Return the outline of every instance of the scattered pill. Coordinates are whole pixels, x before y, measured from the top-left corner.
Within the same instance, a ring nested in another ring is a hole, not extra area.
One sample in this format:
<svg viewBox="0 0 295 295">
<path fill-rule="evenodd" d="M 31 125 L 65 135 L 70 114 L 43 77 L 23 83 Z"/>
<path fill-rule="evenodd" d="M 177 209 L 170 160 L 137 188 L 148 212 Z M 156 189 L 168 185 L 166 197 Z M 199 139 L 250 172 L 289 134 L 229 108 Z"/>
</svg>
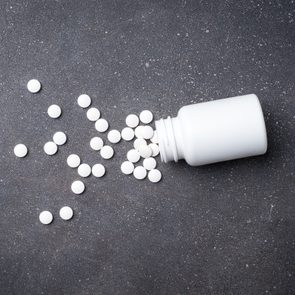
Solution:
<svg viewBox="0 0 295 295">
<path fill-rule="evenodd" d="M 132 174 L 134 170 L 134 164 L 132 162 L 128 161 L 124 161 L 121 165 L 121 169 L 122 173 L 126 174 L 127 175 Z"/>
<path fill-rule="evenodd" d="M 54 104 L 48 107 L 48 112 L 47 110 L 49 117 L 50 117 L 54 119 L 58 118 L 60 117 L 62 112 L 60 107 L 58 105 Z"/>
<path fill-rule="evenodd" d="M 121 133 L 117 130 L 111 130 L 110 132 L 109 130 L 107 137 L 110 142 L 116 144 L 114 143 L 118 143 L 121 139 Z"/>
<path fill-rule="evenodd" d="M 78 169 L 78 173 L 81 177 L 85 177 L 84 178 L 89 176 L 91 173 L 91 168 L 88 164 L 84 163 L 80 165 L 79 165 Z"/>
<path fill-rule="evenodd" d="M 106 145 L 102 147 L 100 151 L 101 157 L 105 159 L 109 159 L 113 157 L 114 153 L 114 151 L 112 147 L 107 145 Z"/>
<path fill-rule="evenodd" d="M 97 151 L 101 149 L 103 146 L 103 140 L 99 137 L 93 137 L 90 141 L 90 146 L 93 150 Z"/>
<path fill-rule="evenodd" d="M 144 126 L 142 130 L 143 138 L 146 139 L 151 139 L 153 136 L 154 131 L 152 127 L 150 126 Z"/>
<path fill-rule="evenodd" d="M 138 166 L 134 169 L 133 174 L 136 179 L 137 179 L 141 180 L 145 178 L 147 174 L 147 173 L 146 169 L 142 166 Z"/>
<path fill-rule="evenodd" d="M 127 116 L 126 119 L 126 124 L 128 127 L 135 128 L 137 125 L 138 127 L 139 121 L 139 120 L 138 116 L 134 114 L 131 114 Z"/>
<path fill-rule="evenodd" d="M 158 143 L 158 140 L 157 131 L 154 131 L 154 134 L 152 138 L 150 139 L 152 143 Z"/>
<path fill-rule="evenodd" d="M 144 127 L 145 126 L 141 125 L 135 128 L 135 136 L 138 138 L 143 138 L 144 136 Z"/>
<path fill-rule="evenodd" d="M 145 124 L 149 124 L 151 121 L 152 123 L 153 117 L 152 111 L 151 113 L 149 110 L 145 110 L 141 112 L 139 117 L 141 122 Z"/>
<path fill-rule="evenodd" d="M 75 154 L 72 154 L 68 156 L 67 161 L 68 166 L 72 168 L 77 168 L 80 164 L 81 161 L 79 156 Z"/>
<path fill-rule="evenodd" d="M 157 144 L 153 143 L 152 143 L 148 145 L 152 150 L 152 156 L 155 157 L 159 154 L 159 146 Z"/>
<path fill-rule="evenodd" d="M 71 186 L 71 189 L 73 193 L 78 194 L 82 194 L 84 192 L 85 188 L 85 186 L 83 182 L 79 180 L 77 180 L 73 182 Z"/>
<path fill-rule="evenodd" d="M 41 87 L 41 83 L 36 79 L 32 79 L 28 81 L 27 86 L 28 91 L 32 93 L 36 93 L 40 91 Z"/>
<path fill-rule="evenodd" d="M 133 162 L 131 163 L 135 163 L 139 161 L 140 157 L 140 155 L 138 151 L 134 149 L 132 149 L 128 151 L 127 156 L 128 161 Z"/>
<path fill-rule="evenodd" d="M 107 121 L 105 119 L 101 118 L 102 119 L 98 119 L 95 124 L 95 126 L 96 130 L 102 133 L 106 131 L 108 129 L 109 125 Z"/>
<path fill-rule="evenodd" d="M 106 172 L 105 167 L 101 164 L 95 164 L 94 166 L 93 164 L 92 170 L 92 174 L 96 177 L 100 177 L 104 176 L 105 172 Z"/>
<path fill-rule="evenodd" d="M 55 144 L 57 143 L 52 142 L 49 142 L 45 143 L 44 147 L 44 151 L 46 154 L 51 156 L 52 155 L 56 154 L 56 153 L 58 149 L 57 145 Z"/>
<path fill-rule="evenodd" d="M 148 176 L 148 178 L 151 182 L 156 183 L 160 181 L 162 177 L 162 176 L 161 172 L 157 169 L 152 169 L 154 170 L 149 171 Z"/>
<path fill-rule="evenodd" d="M 148 158 L 152 156 L 152 149 L 147 145 L 141 145 L 138 150 L 139 153 L 141 157 L 146 158 Z"/>
<path fill-rule="evenodd" d="M 147 158 L 143 160 L 143 167 L 147 170 L 151 170 L 156 168 L 156 164 L 157 164 L 155 159 L 151 157 L 149 158 Z"/>
<path fill-rule="evenodd" d="M 53 139 L 54 143 L 56 143 L 58 145 L 64 145 L 66 143 L 67 139 L 67 137 L 65 133 L 60 131 L 58 132 L 57 132 L 53 135 Z"/>
<path fill-rule="evenodd" d="M 90 99 L 89 95 L 85 94 L 81 94 L 78 98 L 77 101 L 78 105 L 82 108 L 86 108 L 90 106 L 91 102 L 91 97 Z"/>
<path fill-rule="evenodd" d="M 133 129 L 129 127 L 125 127 L 122 131 L 121 133 L 122 137 L 125 141 L 129 141 L 133 139 L 134 137 L 134 133 Z"/>
<path fill-rule="evenodd" d="M 87 117 L 90 121 L 94 122 L 98 120 L 100 117 L 100 111 L 96 108 L 93 107 L 91 108 L 87 111 Z"/>
<path fill-rule="evenodd" d="M 27 147 L 23 144 L 17 144 L 14 148 L 14 152 L 15 156 L 22 158 L 26 156 L 28 152 L 28 151 Z"/>
<path fill-rule="evenodd" d="M 39 215 L 39 219 L 42 224 L 46 225 L 50 224 L 53 220 L 53 216 L 51 212 L 47 211 L 42 211 Z"/>
<path fill-rule="evenodd" d="M 147 141 L 145 139 L 141 138 L 137 138 L 134 142 L 133 145 L 136 150 L 138 150 L 141 145 L 147 145 Z"/>
<path fill-rule="evenodd" d="M 70 220 L 73 216 L 73 212 L 72 208 L 69 207 L 69 206 L 65 206 L 61 208 L 59 212 L 60 217 L 64 220 Z"/>
</svg>

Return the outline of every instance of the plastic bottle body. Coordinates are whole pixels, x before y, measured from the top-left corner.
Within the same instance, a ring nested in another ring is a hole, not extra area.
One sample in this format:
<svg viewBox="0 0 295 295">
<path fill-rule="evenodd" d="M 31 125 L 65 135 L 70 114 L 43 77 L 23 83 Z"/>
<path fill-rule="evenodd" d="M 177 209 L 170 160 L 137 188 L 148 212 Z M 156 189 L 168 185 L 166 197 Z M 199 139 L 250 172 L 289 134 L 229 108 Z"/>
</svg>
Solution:
<svg viewBox="0 0 295 295">
<path fill-rule="evenodd" d="M 160 153 L 162 161 L 166 162 L 174 160 L 185 159 L 189 165 L 196 166 L 264 154 L 267 149 L 267 138 L 265 124 L 260 102 L 255 94 L 247 95 L 196 104 L 185 106 L 179 110 L 177 117 L 173 118 L 162 119 L 156 122 L 156 128 L 159 140 Z"/>
</svg>

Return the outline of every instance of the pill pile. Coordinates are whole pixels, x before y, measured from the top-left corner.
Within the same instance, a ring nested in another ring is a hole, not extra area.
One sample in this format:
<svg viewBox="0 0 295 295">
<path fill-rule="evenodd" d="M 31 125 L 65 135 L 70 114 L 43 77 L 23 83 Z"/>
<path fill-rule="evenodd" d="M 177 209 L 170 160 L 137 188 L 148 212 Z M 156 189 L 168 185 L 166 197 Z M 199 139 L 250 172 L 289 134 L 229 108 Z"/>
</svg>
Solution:
<svg viewBox="0 0 295 295">
<path fill-rule="evenodd" d="M 134 114 L 130 114 L 125 118 L 126 126 L 120 131 L 115 129 L 109 130 L 109 123 L 105 118 L 101 117 L 101 113 L 99 109 L 95 107 L 91 107 L 92 101 L 89 95 L 85 94 L 81 94 L 77 99 L 77 105 L 83 109 L 87 109 L 86 116 L 88 120 L 94 123 L 94 127 L 98 133 L 104 133 L 108 131 L 107 137 L 108 145 L 104 141 L 100 136 L 96 136 L 91 139 L 89 143 L 90 148 L 100 154 L 101 158 L 108 160 L 112 158 L 115 153 L 112 145 L 116 145 L 122 140 L 132 143 L 132 147 L 126 154 L 126 160 L 121 165 L 121 172 L 126 175 L 133 175 L 136 179 L 141 180 L 147 178 L 150 182 L 155 183 L 159 182 L 162 178 L 162 174 L 157 168 L 157 163 L 156 158 L 159 154 L 159 149 L 156 131 L 150 125 L 153 121 L 153 114 L 148 110 L 143 111 L 138 115 Z M 106 168 L 100 163 L 95 163 L 92 167 L 87 163 L 82 162 L 80 156 L 76 154 L 70 154 L 67 158 L 66 162 L 69 167 L 73 169 L 77 169 L 78 176 L 85 179 L 91 175 L 95 177 L 100 178 L 106 174 Z M 56 154 L 61 146 L 67 143 L 67 135 L 62 131 L 58 131 L 53 134 L 52 139 L 45 143 L 43 147 L 45 154 L 52 156 Z M 84 182 L 76 178 L 71 185 L 71 190 L 74 194 L 81 195 L 86 189 Z M 48 107 L 47 112 L 48 116 L 53 119 L 61 118 L 62 112 L 61 106 L 53 104 Z M 23 158 L 28 154 L 29 150 L 25 144 L 19 143 L 14 148 L 14 153 L 16 157 Z M 28 91 L 34 94 L 38 93 L 41 89 L 41 83 L 36 79 L 32 79 L 27 84 Z M 42 224 L 50 224 L 53 220 L 53 214 L 47 210 L 40 212 L 39 219 Z M 70 207 L 66 206 L 60 209 L 59 215 L 64 220 L 70 220 L 73 216 L 73 211 Z"/>
</svg>

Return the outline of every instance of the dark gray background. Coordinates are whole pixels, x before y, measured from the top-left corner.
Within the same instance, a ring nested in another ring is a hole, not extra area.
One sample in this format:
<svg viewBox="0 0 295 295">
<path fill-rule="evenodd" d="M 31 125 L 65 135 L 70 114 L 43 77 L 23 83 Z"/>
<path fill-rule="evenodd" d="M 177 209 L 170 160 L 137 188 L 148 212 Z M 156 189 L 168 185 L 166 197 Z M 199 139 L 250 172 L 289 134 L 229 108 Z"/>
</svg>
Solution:
<svg viewBox="0 0 295 295">
<path fill-rule="evenodd" d="M 0 74 L 1 96 L 0 222 L 0 294 L 254 294 L 295 294 L 295 288 L 295 232 L 294 193 L 295 123 L 294 85 L 295 77 L 295 1 L 276 0 L 260 1 L 129 1 L 51 1 L 27 1 L 0 1 Z M 183 163 L 159 164 L 164 180 L 157 185 L 122 175 L 118 168 L 131 144 L 121 143 L 116 147 L 116 157 L 109 161 L 102 161 L 97 153 L 91 151 L 88 145 L 90 138 L 97 134 L 92 124 L 86 118 L 86 112 L 76 105 L 78 95 L 85 92 L 92 97 L 93 103 L 110 122 L 112 128 L 122 129 L 127 114 L 150 108 L 157 119 L 175 114 L 180 107 L 186 104 L 256 92 L 264 108 L 269 140 L 268 155 L 198 168 L 193 168 Z M 79 197 L 70 192 L 71 182 L 77 178 L 77 173 L 66 166 L 66 158 L 71 151 L 77 153 L 89 164 L 101 162 L 107 166 L 107 175 L 102 179 L 89 178 L 85 180 L 87 191 Z M 54 157 L 45 156 L 42 145 L 59 129 L 68 133 L 69 141 Z M 20 142 L 26 143 L 30 150 L 29 156 L 24 159 L 17 159 L 13 153 L 13 145 Z M 62 221 L 57 213 L 64 204 L 75 208 L 75 218 L 69 222 Z M 44 87 L 38 95 L 31 95 L 26 88 L 26 82 L 33 77 L 39 79 Z M 63 116 L 56 121 L 46 115 L 47 108 L 51 103 L 58 103 L 63 109 Z M 50 226 L 42 226 L 38 220 L 39 212 L 47 209 L 53 212 L 55 220 Z"/>
</svg>

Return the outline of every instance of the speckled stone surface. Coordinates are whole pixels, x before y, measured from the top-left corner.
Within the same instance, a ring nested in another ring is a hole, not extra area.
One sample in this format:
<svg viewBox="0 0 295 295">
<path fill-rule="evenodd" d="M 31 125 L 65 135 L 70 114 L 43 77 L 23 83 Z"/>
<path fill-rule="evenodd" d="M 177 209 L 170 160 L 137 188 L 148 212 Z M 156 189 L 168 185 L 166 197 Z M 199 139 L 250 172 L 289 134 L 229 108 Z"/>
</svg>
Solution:
<svg viewBox="0 0 295 295">
<path fill-rule="evenodd" d="M 205 1 L 129 1 L 77 1 L 4 1 L 0 2 L 0 118 L 0 294 L 78 294 L 295 294 L 295 175 L 295 5 L 294 1 Z M 116 157 L 109 161 L 102 160 L 88 145 L 89 139 L 97 134 L 92 123 L 86 119 L 86 112 L 77 106 L 76 99 L 80 93 L 88 93 L 114 129 L 122 128 L 127 114 L 149 109 L 159 118 L 176 114 L 180 107 L 187 104 L 255 92 L 260 98 L 265 114 L 269 140 L 268 155 L 198 168 L 190 167 L 183 163 L 159 165 L 164 177 L 162 182 L 157 185 L 122 175 L 119 168 L 131 143 L 120 143 L 116 148 Z M 80 154 L 84 162 L 92 164 L 100 162 L 106 165 L 107 173 L 103 179 L 89 178 L 85 180 L 87 188 L 83 195 L 77 196 L 70 192 L 71 181 L 78 179 L 77 172 L 66 166 L 66 157 L 72 152 Z M 68 143 L 53 157 L 45 156 L 42 145 L 58 130 L 68 133 Z M 26 88 L 26 82 L 33 77 L 39 79 L 44 87 L 38 95 L 31 95 Z M 28 157 L 20 160 L 13 155 L 13 146 L 20 142 L 26 143 L 30 151 Z M 58 210 L 66 204 L 75 210 L 74 219 L 67 223 L 58 217 Z M 54 103 L 59 104 L 64 111 L 59 120 L 51 120 L 46 113 L 48 106 Z M 41 225 L 37 217 L 42 210 L 50 210 L 55 216 L 54 222 L 48 226 Z"/>
</svg>

